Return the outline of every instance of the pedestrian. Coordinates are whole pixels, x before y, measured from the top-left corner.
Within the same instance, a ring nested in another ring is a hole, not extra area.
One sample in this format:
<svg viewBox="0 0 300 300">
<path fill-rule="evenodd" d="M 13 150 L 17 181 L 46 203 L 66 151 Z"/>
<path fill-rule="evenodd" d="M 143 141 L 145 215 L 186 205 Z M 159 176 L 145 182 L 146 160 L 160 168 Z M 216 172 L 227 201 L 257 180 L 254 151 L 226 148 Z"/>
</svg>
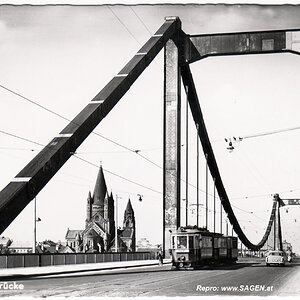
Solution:
<svg viewBox="0 0 300 300">
<path fill-rule="evenodd" d="M 157 256 L 158 261 L 160 266 L 163 265 L 163 257 L 161 252 L 159 249 Z"/>
</svg>

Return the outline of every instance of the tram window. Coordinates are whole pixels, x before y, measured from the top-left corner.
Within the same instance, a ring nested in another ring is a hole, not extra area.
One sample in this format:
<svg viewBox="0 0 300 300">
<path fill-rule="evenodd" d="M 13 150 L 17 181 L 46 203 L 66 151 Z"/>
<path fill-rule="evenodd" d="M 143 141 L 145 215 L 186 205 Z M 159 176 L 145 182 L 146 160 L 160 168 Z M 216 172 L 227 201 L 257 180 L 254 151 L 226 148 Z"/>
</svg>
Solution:
<svg viewBox="0 0 300 300">
<path fill-rule="evenodd" d="M 189 249 L 193 249 L 194 248 L 193 237 L 194 236 L 189 236 Z"/>
<path fill-rule="evenodd" d="M 187 237 L 185 236 L 178 236 L 177 241 L 177 248 L 186 249 L 187 247 Z"/>
</svg>

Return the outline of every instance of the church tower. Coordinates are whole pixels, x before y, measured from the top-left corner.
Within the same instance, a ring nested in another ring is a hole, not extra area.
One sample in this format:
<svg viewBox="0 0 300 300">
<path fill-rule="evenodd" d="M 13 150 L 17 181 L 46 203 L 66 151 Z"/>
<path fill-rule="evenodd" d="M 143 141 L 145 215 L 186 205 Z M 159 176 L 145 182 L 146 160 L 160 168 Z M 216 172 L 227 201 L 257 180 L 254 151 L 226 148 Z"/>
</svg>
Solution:
<svg viewBox="0 0 300 300">
<path fill-rule="evenodd" d="M 112 197 L 108 193 L 103 171 L 102 166 L 100 166 L 95 185 L 93 196 L 89 193 L 87 201 L 87 212 L 86 225 L 82 235 L 83 239 L 83 251 L 88 252 L 103 252 L 108 251 L 112 240 L 115 234 L 114 231 L 114 201 Z"/>
<path fill-rule="evenodd" d="M 133 210 L 130 199 L 129 198 L 126 209 L 124 213 L 123 229 L 122 233 L 121 238 L 125 243 L 129 252 L 135 252 L 136 246 L 136 239 L 135 220 L 134 212 Z"/>
<path fill-rule="evenodd" d="M 114 217 L 115 219 L 114 213 L 115 215 L 114 208 L 114 201 L 112 191 L 108 199 L 108 212 L 109 228 L 109 234 L 110 234 L 112 238 L 112 240 L 115 235 L 115 222 Z"/>
<path fill-rule="evenodd" d="M 66 236 L 67 243 L 77 252 L 85 252 L 94 253 L 110 251 L 114 247 L 115 231 L 115 226 L 116 226 L 114 218 L 115 210 L 115 203 L 112 192 L 108 193 L 103 171 L 102 166 L 100 166 L 96 181 L 94 190 L 92 196 L 91 192 L 88 193 L 87 202 L 85 226 L 84 230 L 68 230 Z M 135 222 L 135 218 L 130 199 L 129 200 L 124 214 L 123 229 L 118 229 L 118 248 L 121 251 L 135 252 L 136 243 Z"/>
</svg>

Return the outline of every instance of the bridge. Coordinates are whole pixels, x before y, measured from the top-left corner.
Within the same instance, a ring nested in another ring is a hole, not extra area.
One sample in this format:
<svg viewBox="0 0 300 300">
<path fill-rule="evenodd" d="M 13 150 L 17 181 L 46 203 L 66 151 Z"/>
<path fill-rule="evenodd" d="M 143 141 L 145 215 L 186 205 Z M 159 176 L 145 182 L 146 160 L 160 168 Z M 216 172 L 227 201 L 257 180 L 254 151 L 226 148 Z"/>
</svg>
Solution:
<svg viewBox="0 0 300 300">
<path fill-rule="evenodd" d="M 235 215 L 224 185 L 206 127 L 203 113 L 201 109 L 201 101 L 198 97 L 190 65 L 198 61 L 214 56 L 284 53 L 299 54 L 300 44 L 300 29 L 292 29 L 269 31 L 237 32 L 231 33 L 190 35 L 182 30 L 181 22 L 178 17 L 167 17 L 162 25 L 123 68 L 86 106 L 75 118 L 44 147 L 42 151 L 17 174 L 0 193 L 0 232 L 2 233 L 38 194 L 59 170 L 72 156 L 76 155 L 76 150 L 93 131 L 97 125 L 105 119 L 142 73 L 150 64 L 162 49 L 164 49 L 164 96 L 162 100 L 164 104 L 163 165 L 163 213 L 164 251 L 167 258 L 170 246 L 169 239 L 170 233 L 182 225 L 181 214 L 181 200 L 182 196 L 181 185 L 182 178 L 181 169 L 181 129 L 182 125 L 181 114 L 181 79 L 183 84 L 190 110 L 193 117 L 195 127 L 207 164 L 207 175 L 211 177 L 222 206 L 235 233 L 243 244 L 250 250 L 260 250 L 265 244 L 273 230 L 274 236 L 274 248 L 282 249 L 282 242 L 280 220 L 280 206 L 298 204 L 297 199 L 281 199 L 279 195 L 275 193 L 267 228 L 260 242 L 255 244 L 248 239 Z M 188 207 L 188 196 L 185 201 Z M 197 201 L 197 212 L 199 206 Z M 206 222 L 208 217 L 206 213 Z"/>
</svg>

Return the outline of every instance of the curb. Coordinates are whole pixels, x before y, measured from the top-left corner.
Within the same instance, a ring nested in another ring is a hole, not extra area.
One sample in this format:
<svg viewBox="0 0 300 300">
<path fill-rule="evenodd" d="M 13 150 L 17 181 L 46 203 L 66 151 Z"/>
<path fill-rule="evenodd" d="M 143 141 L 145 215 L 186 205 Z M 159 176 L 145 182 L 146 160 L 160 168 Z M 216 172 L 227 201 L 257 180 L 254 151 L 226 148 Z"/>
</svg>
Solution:
<svg viewBox="0 0 300 300">
<path fill-rule="evenodd" d="M 152 264 L 151 261 L 147 262 L 130 265 L 126 265 L 120 266 L 121 265 L 111 266 L 106 266 L 91 267 L 87 269 L 79 268 L 81 269 L 71 270 L 58 270 L 54 271 L 48 270 L 41 270 L 35 269 L 32 271 L 45 271 L 43 272 L 23 273 L 21 272 L 17 273 L 17 272 L 10 274 L 6 274 L 0 275 L 0 279 L 3 280 L 18 279 L 30 277 L 39 277 L 55 275 L 66 274 L 71 274 L 88 272 L 95 271 L 115 270 L 119 269 L 130 268 L 140 267 L 151 266 L 159 265 L 159 263 L 155 260 L 154 259 Z M 165 264 L 163 265 L 171 263 L 167 261 L 167 262 L 162 263 Z M 42 267 L 37 267 L 40 268 Z"/>
</svg>

